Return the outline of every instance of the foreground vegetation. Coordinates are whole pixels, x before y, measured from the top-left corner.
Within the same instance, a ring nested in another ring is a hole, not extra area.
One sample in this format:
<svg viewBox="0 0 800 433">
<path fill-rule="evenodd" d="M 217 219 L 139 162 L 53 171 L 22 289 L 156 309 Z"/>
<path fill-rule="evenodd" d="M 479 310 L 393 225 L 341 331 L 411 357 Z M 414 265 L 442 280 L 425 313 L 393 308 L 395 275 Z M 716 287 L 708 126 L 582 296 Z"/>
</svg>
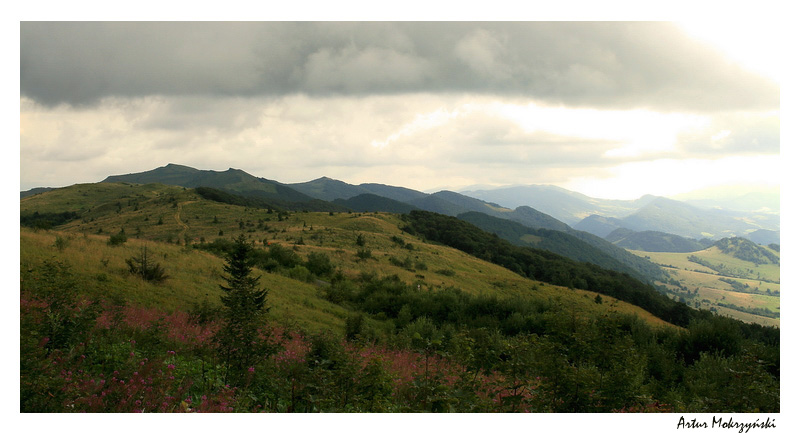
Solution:
<svg viewBox="0 0 800 433">
<path fill-rule="evenodd" d="M 128 186 L 107 186 L 143 194 L 136 204 L 102 189 L 113 205 L 77 209 L 53 204 L 55 197 L 37 207 L 40 216 L 67 211 L 78 213 L 58 220 L 57 231 L 21 229 L 20 360 L 21 411 L 26 412 L 615 412 L 633 411 L 728 412 L 779 412 L 779 331 L 705 314 L 658 317 L 622 299 L 640 283 L 591 267 L 575 267 L 564 282 L 560 271 L 535 275 L 536 269 L 556 271 L 578 265 L 545 254 L 538 266 L 507 263 L 492 264 L 433 240 L 435 215 L 418 214 L 405 220 L 386 214 L 291 213 L 267 209 L 255 210 L 205 201 L 190 190 L 153 187 L 147 192 Z M 502 243 L 481 241 L 484 250 L 468 253 L 500 259 L 514 250 Z M 255 303 L 232 301 L 231 294 L 243 286 Z M 252 305 L 260 314 L 243 314 L 240 305 Z M 474 241 L 480 233 L 467 228 L 461 232 Z"/>
</svg>

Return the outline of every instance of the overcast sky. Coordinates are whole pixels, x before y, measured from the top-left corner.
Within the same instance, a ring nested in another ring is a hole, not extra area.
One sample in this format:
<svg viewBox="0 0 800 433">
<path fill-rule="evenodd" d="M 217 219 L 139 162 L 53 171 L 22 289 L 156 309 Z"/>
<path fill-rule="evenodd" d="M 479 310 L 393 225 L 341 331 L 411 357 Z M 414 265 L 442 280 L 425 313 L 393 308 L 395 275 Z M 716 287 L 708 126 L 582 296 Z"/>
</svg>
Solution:
<svg viewBox="0 0 800 433">
<path fill-rule="evenodd" d="M 726 182 L 778 185 L 780 180 L 780 73 L 773 33 L 765 26 L 745 34 L 742 29 L 703 23 L 694 25 L 636 22 L 471 22 L 265 23 L 21 22 L 20 27 L 20 189 L 100 181 L 109 175 L 143 171 L 173 163 L 214 170 L 240 168 L 254 175 L 289 184 L 327 176 L 351 183 L 374 182 L 425 190 L 458 189 L 475 185 L 554 184 L 601 198 L 636 198 L 644 194 L 670 195 Z"/>
</svg>

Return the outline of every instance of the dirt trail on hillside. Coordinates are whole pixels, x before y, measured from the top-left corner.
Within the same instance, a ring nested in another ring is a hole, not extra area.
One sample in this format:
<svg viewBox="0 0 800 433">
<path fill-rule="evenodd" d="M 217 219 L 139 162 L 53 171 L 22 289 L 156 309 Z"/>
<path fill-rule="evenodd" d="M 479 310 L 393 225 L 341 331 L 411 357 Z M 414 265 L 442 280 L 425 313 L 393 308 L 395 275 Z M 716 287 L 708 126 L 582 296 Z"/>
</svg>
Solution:
<svg viewBox="0 0 800 433">
<path fill-rule="evenodd" d="M 188 224 L 184 223 L 181 218 L 181 214 L 183 205 L 193 203 L 196 201 L 185 201 L 187 202 L 178 203 L 176 212 L 174 216 L 176 221 L 183 229 L 180 235 L 181 238 L 185 236 L 189 228 Z"/>
</svg>

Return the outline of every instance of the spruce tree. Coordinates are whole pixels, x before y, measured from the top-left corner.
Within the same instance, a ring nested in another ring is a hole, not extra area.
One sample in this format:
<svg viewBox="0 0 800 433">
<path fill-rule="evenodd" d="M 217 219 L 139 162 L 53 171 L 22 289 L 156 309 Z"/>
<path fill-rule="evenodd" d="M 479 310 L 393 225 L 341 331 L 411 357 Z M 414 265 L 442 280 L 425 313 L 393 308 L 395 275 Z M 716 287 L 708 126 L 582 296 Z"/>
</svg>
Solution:
<svg viewBox="0 0 800 433">
<path fill-rule="evenodd" d="M 259 328 L 268 309 L 266 302 L 267 290 L 259 288 L 259 277 L 252 275 L 252 247 L 243 234 L 235 240 L 233 249 L 227 258 L 223 269 L 227 275 L 223 277 L 228 285 L 219 285 L 223 292 L 221 299 L 223 306 L 224 324 L 216 336 L 223 359 L 227 366 L 226 380 L 237 385 L 244 376 L 249 367 L 253 367 L 260 355 L 266 355 L 266 348 L 259 337 Z"/>
</svg>

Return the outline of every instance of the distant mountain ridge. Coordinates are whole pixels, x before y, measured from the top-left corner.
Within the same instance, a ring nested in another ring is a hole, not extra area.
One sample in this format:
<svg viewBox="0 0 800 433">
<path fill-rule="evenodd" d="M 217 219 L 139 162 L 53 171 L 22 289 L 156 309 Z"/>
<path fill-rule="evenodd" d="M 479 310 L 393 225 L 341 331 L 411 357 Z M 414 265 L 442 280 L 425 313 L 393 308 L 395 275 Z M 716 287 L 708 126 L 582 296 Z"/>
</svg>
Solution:
<svg viewBox="0 0 800 433">
<path fill-rule="evenodd" d="M 692 197 L 691 203 L 646 194 L 637 200 L 609 200 L 593 198 L 558 187 L 545 185 L 531 185 L 463 192 L 465 195 L 498 203 L 504 206 L 519 206 L 523 203 L 569 224 L 576 229 L 605 237 L 615 230 L 623 228 L 639 232 L 661 232 L 693 239 L 711 238 L 716 239 L 733 236 L 744 237 L 759 243 L 779 243 L 779 215 L 775 212 L 777 193 L 765 193 L 765 197 L 761 198 L 751 192 L 743 192 L 741 196 L 731 198 L 731 209 L 722 208 L 725 201 Z"/>
<path fill-rule="evenodd" d="M 201 170 L 190 167 L 170 163 L 165 166 L 144 172 L 109 176 L 101 182 L 106 183 L 112 183 L 123 182 L 141 184 L 156 183 L 181 186 L 189 188 L 204 187 L 214 188 L 222 191 L 260 199 L 278 208 L 283 208 L 293 210 L 312 210 L 317 211 L 340 210 L 340 208 L 326 201 L 316 199 L 276 181 L 255 177 L 242 170 L 231 168 L 225 171 Z"/>
<path fill-rule="evenodd" d="M 441 191 L 430 194 L 402 187 L 370 183 L 355 185 L 325 177 L 302 183 L 287 184 L 253 176 L 241 170 L 232 168 L 225 171 L 200 170 L 190 167 L 171 163 L 146 172 L 109 176 L 102 182 L 159 183 L 189 187 L 203 186 L 262 200 L 276 207 L 291 210 L 340 210 L 346 201 L 359 197 L 351 203 L 353 210 L 360 209 L 393 212 L 421 209 L 453 216 L 469 212 L 477 212 L 517 222 L 532 228 L 545 228 L 570 233 L 574 230 L 604 238 L 616 230 L 622 228 L 638 232 L 659 232 L 691 239 L 717 239 L 734 236 L 744 237 L 760 244 L 780 244 L 779 214 L 757 214 L 729 211 L 717 208 L 701 208 L 679 201 L 648 195 L 635 200 L 607 200 L 594 198 L 558 187 L 545 185 L 518 186 L 465 192 Z M 47 190 L 45 187 L 20 193 L 21 197 Z"/>
</svg>

